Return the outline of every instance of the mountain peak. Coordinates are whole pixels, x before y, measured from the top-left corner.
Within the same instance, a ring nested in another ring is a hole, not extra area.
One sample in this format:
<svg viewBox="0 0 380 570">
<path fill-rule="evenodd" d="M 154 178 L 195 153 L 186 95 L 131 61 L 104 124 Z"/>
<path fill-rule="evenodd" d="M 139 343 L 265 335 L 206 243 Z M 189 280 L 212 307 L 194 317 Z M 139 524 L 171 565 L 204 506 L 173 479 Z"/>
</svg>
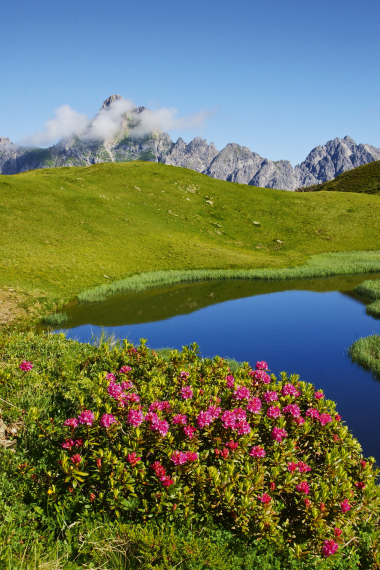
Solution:
<svg viewBox="0 0 380 570">
<path fill-rule="evenodd" d="M 120 99 L 124 99 L 123 98 L 121 95 L 117 94 L 113 94 L 104 101 L 101 108 L 108 109 L 112 103 Z"/>
</svg>

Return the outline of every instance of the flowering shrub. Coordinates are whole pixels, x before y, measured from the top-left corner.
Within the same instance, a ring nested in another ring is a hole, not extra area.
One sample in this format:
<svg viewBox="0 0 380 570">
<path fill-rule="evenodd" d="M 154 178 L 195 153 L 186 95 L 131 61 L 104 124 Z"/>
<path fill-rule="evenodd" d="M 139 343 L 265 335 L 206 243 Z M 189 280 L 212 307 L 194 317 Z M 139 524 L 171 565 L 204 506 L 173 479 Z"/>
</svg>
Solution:
<svg viewBox="0 0 380 570">
<path fill-rule="evenodd" d="M 324 557 L 331 556 L 355 537 L 355 528 L 370 516 L 372 505 L 378 501 L 372 462 L 363 460 L 360 446 L 342 423 L 334 405 L 311 385 L 282 373 L 280 379 L 269 373 L 266 362 L 258 362 L 254 371 L 247 363 L 233 375 L 223 359 L 203 360 L 197 357 L 196 347 L 172 354 L 168 362 L 141 344 L 137 350 L 125 340 L 125 346 L 112 368 L 92 378 L 91 386 L 79 398 L 75 417 L 67 418 L 49 440 L 52 465 L 46 475 L 48 501 L 58 509 L 78 511 L 85 503 L 91 502 L 91 508 L 117 518 L 198 521 L 210 520 L 259 538 L 267 537 L 286 548 L 314 553 Z"/>
</svg>

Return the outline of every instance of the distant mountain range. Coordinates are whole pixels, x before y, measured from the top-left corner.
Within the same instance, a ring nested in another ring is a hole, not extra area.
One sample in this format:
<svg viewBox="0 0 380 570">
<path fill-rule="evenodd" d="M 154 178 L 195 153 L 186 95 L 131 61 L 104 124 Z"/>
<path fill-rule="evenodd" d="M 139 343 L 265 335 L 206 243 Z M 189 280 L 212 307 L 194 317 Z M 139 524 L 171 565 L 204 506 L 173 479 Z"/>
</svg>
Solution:
<svg viewBox="0 0 380 570">
<path fill-rule="evenodd" d="M 188 145 L 180 138 L 175 144 L 167 133 L 156 131 L 142 137 L 134 137 L 134 131 L 139 124 L 139 115 L 148 110 L 143 107 L 138 107 L 121 117 L 118 133 L 109 140 L 90 140 L 76 136 L 63 140 L 48 148 L 34 148 L 18 146 L 5 137 L 0 137 L 0 174 L 14 174 L 33 169 L 67 166 L 85 166 L 101 162 L 122 162 L 134 160 L 154 161 L 192 169 L 214 178 L 256 186 L 289 190 L 325 182 L 348 170 L 376 160 L 380 160 L 380 149 L 367 144 L 356 144 L 348 135 L 341 139 L 337 138 L 313 149 L 302 163 L 293 168 L 288 160 L 273 161 L 263 158 L 246 147 L 230 142 L 222 151 L 218 151 L 214 145 L 196 136 Z M 121 95 L 112 95 L 103 104 L 100 112 L 111 110 L 115 102 L 121 99 Z"/>
</svg>

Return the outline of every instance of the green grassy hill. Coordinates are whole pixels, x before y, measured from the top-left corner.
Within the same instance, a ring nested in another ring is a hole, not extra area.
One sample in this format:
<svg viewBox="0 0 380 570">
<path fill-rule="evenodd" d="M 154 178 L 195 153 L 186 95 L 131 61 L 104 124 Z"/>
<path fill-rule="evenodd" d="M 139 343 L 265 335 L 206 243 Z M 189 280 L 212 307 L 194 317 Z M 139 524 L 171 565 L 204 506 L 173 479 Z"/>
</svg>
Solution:
<svg viewBox="0 0 380 570">
<path fill-rule="evenodd" d="M 343 173 L 334 179 L 323 184 L 306 187 L 300 191 L 306 192 L 311 191 L 332 191 L 349 192 L 373 194 L 380 194 L 380 161 L 374 161 Z"/>
<path fill-rule="evenodd" d="M 365 194 L 335 192 L 297 193 L 253 187 L 216 180 L 188 169 L 147 162 L 105 163 L 87 167 L 38 170 L 11 176 L 0 176 L 0 286 L 17 287 L 36 295 L 59 299 L 68 299 L 84 289 L 147 271 L 174 269 L 218 269 L 279 268 L 302 264 L 312 255 L 321 253 L 380 249 L 380 202 L 379 197 Z M 372 163 L 360 168 L 376 168 L 380 163 Z"/>
</svg>

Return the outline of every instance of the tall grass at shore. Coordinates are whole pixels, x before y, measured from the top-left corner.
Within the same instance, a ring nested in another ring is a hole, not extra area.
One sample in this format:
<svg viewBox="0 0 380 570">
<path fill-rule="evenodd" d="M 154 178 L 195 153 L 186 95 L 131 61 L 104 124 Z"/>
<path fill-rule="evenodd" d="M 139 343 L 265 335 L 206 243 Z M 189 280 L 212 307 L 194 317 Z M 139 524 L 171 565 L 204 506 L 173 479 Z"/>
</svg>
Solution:
<svg viewBox="0 0 380 570">
<path fill-rule="evenodd" d="M 363 298 L 376 300 L 380 299 L 380 280 L 368 280 L 365 281 L 354 289 L 355 293 Z"/>
<path fill-rule="evenodd" d="M 348 354 L 353 362 L 355 362 L 363 368 L 372 372 L 375 378 L 380 379 L 380 335 L 375 334 L 370 336 L 361 338 L 354 342 L 348 349 Z"/>
<path fill-rule="evenodd" d="M 380 268 L 380 251 L 370 252 L 347 252 L 331 253 L 312 256 L 304 265 L 294 267 L 274 269 L 212 270 L 203 269 L 197 270 L 175 270 L 148 272 L 135 275 L 127 278 L 86 290 L 78 294 L 79 301 L 83 303 L 99 302 L 113 295 L 131 292 L 141 292 L 150 288 L 189 282 L 194 282 L 220 280 L 279 280 L 321 278 L 343 275 L 361 274 L 378 272 Z"/>
</svg>

